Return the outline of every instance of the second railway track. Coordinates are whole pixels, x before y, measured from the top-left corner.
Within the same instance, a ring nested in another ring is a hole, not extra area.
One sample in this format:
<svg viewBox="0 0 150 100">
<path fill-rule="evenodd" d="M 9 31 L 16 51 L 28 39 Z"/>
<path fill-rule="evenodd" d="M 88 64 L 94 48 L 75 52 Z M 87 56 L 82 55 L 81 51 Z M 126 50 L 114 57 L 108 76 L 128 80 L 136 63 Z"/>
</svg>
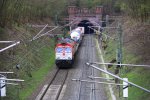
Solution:
<svg viewBox="0 0 150 100">
<path fill-rule="evenodd" d="M 49 84 L 46 84 L 43 88 L 39 94 L 36 98 L 35 100 L 58 100 L 58 99 L 60 96 L 62 89 L 64 86 L 64 84 L 68 75 L 69 69 L 63 69 L 65 70 L 61 69 L 57 69 L 53 76 L 54 77 L 50 80 Z"/>
</svg>

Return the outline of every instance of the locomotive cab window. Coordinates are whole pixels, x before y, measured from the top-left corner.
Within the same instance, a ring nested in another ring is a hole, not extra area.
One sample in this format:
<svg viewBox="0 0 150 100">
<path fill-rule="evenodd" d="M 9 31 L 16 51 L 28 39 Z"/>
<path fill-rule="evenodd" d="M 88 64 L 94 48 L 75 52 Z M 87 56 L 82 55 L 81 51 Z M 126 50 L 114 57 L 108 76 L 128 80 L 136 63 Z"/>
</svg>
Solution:
<svg viewBox="0 0 150 100">
<path fill-rule="evenodd" d="M 63 51 L 63 48 L 58 47 L 57 49 L 56 47 L 56 52 L 60 52 L 59 53 Z"/>
<path fill-rule="evenodd" d="M 66 48 L 65 49 L 66 52 L 71 52 L 72 50 L 72 49 L 68 47 Z"/>
</svg>

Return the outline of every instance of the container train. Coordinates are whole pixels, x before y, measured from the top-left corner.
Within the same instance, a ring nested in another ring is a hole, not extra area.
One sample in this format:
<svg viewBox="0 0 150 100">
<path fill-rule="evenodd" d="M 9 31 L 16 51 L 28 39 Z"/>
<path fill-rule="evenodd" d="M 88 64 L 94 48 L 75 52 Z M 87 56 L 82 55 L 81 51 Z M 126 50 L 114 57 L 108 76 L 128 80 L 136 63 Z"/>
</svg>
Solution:
<svg viewBox="0 0 150 100">
<path fill-rule="evenodd" d="M 74 61 L 75 55 L 81 42 L 84 35 L 84 27 L 78 27 L 76 28 L 70 32 L 70 36 L 66 38 L 62 38 L 56 45 L 55 50 L 55 63 L 58 68 L 63 68 L 67 67 L 66 68 L 71 66 L 72 65 Z"/>
</svg>

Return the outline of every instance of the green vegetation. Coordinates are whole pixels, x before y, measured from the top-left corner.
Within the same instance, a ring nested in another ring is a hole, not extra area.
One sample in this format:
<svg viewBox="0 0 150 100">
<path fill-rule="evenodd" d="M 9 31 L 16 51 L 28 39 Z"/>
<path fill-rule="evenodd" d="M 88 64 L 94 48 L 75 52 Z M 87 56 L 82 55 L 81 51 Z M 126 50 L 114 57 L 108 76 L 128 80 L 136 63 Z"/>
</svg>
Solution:
<svg viewBox="0 0 150 100">
<path fill-rule="evenodd" d="M 119 4 L 122 6 L 120 6 L 122 10 L 124 10 L 127 14 L 133 18 L 133 19 L 143 21 L 141 22 L 149 20 L 149 15 L 150 5 L 150 1 L 148 0 L 125 0 Z"/>
<path fill-rule="evenodd" d="M 76 0 L 74 4 L 80 7 L 84 7 L 93 8 L 96 6 L 101 6 L 101 4 L 104 8 L 104 14 L 108 14 L 109 15 L 117 13 L 121 14 L 122 13 L 123 13 L 128 16 L 129 16 L 133 19 L 138 21 L 145 22 L 148 20 L 149 20 L 150 3 L 150 0 Z"/>
<path fill-rule="evenodd" d="M 134 19 L 138 20 L 145 21 L 148 19 L 149 19 L 150 1 L 148 0 L 71 0 L 73 1 L 67 0 L 59 0 L 59 2 L 56 1 L 58 0 L 0 0 L 0 15 L 1 13 L 0 20 L 1 20 L 0 25 L 2 27 L 9 26 L 13 24 L 11 23 L 26 23 L 31 21 L 42 20 L 46 18 L 51 18 L 51 19 L 56 21 L 61 19 L 67 15 L 67 5 L 75 5 L 79 7 L 82 7 L 95 8 L 95 6 L 103 6 L 104 8 L 104 13 L 107 14 L 113 14 L 114 12 L 121 13 L 121 11 L 126 13 L 126 14 L 130 16 Z"/>
<path fill-rule="evenodd" d="M 124 77 L 128 77 L 129 79 L 129 81 L 133 82 L 139 85 L 148 89 L 150 89 L 149 85 L 150 81 L 149 78 L 150 76 L 149 71 L 150 73 L 149 69 L 147 70 L 143 68 L 135 68 L 135 69 L 125 74 L 124 73 Z M 129 99 L 127 100 L 143 100 L 141 99 L 145 100 L 149 100 L 150 98 L 150 97 L 149 93 L 146 92 L 142 90 L 135 87 L 129 87 Z"/>
<path fill-rule="evenodd" d="M 29 96 L 32 94 L 32 93 L 44 79 L 44 78 L 50 70 L 54 64 L 54 56 L 55 38 L 49 37 L 43 37 L 34 41 L 30 42 L 29 40 L 39 32 L 39 30 L 37 29 L 33 29 L 33 28 L 21 25 L 13 24 L 13 29 L 11 29 L 11 32 L 16 35 L 8 35 L 8 30 L 4 30 L 4 28 L 0 29 L 3 30 L 1 31 L 7 33 L 7 34 L 1 34 L 5 39 L 6 41 L 6 38 L 13 40 L 21 40 L 21 44 L 15 47 L 4 52 L 3 53 L 0 58 L 1 58 L 0 63 L 1 66 L 0 69 L 6 71 L 12 71 L 15 73 L 7 76 L 9 77 L 7 78 L 12 78 L 23 79 L 26 81 L 24 82 L 23 82 L 18 86 L 7 85 L 7 96 L 2 99 L 5 100 L 24 100 Z M 19 65 L 19 67 L 16 67 L 16 65 Z"/>
<path fill-rule="evenodd" d="M 11 100 L 16 100 L 17 97 L 18 99 L 19 100 L 26 100 L 28 96 L 29 97 L 37 87 L 44 79 L 45 77 L 52 67 L 54 63 L 54 49 L 50 47 L 46 47 L 42 48 L 39 52 L 40 56 L 41 54 L 40 58 L 42 63 L 41 62 L 41 67 L 36 66 L 34 67 L 39 67 L 35 69 L 30 72 L 31 76 L 30 78 L 27 74 L 22 73 L 23 75 L 22 74 L 20 78 L 24 79 L 26 81 L 22 83 L 21 86 L 17 87 L 18 86 L 8 86 L 8 94 L 7 98 L 4 99 L 9 100 L 11 97 Z M 19 73 L 18 71 L 17 73 Z"/>
<path fill-rule="evenodd" d="M 46 23 L 62 24 L 60 20 L 67 16 L 67 5 L 74 5 L 78 7 L 87 7 L 93 9 L 97 6 L 104 6 L 104 15 L 108 14 L 109 15 L 116 13 L 123 13 L 131 18 L 129 20 L 133 19 L 138 21 L 145 22 L 150 19 L 149 18 L 150 4 L 150 0 L 58 0 L 4 0 L 0 0 L 0 40 L 20 40 L 21 44 L 14 48 L 12 48 L 4 52 L 0 56 L 0 70 L 7 71 L 13 71 L 16 73 L 8 77 L 12 78 L 16 78 L 25 79 L 25 83 L 22 83 L 20 87 L 16 86 L 8 86 L 8 96 L 3 99 L 9 100 L 24 99 L 28 97 L 36 88 L 38 84 L 42 81 L 44 77 L 54 63 L 54 51 L 53 51 L 56 40 L 49 37 L 44 37 L 32 42 L 28 41 L 40 31 L 27 26 L 25 26 L 29 23 L 39 24 L 43 24 L 46 19 Z M 128 77 L 131 82 L 136 82 L 140 85 L 144 87 L 149 88 L 148 86 L 150 82 L 149 77 L 149 71 L 142 68 L 131 68 L 123 67 L 120 72 L 122 77 Z M 116 49 L 117 45 L 115 41 L 109 40 L 108 44 L 108 48 L 106 48 L 105 52 L 106 62 L 110 62 L 111 60 L 116 58 Z M 147 100 L 150 98 L 148 94 L 136 88 L 132 87 L 129 91 L 130 91 L 129 96 L 129 100 L 140 100 L 142 99 Z M 123 63 L 135 63 L 139 62 L 140 58 L 139 56 L 136 56 L 126 51 L 128 50 L 123 49 Z M 20 65 L 20 68 L 16 69 L 16 65 Z M 4 45 L 0 45 L 0 47 L 6 47 L 5 43 Z M 62 33 L 67 33 L 65 28 Z M 113 66 L 110 70 L 115 71 Z"/>
<path fill-rule="evenodd" d="M 12 23 L 27 23 L 31 21 L 42 20 L 46 18 L 53 18 L 51 19 L 55 20 L 56 14 L 58 18 L 56 19 L 60 19 L 61 17 L 66 15 L 66 11 L 67 5 L 66 7 L 67 1 L 65 0 L 59 0 L 59 2 L 56 0 L 0 0 L 0 15 L 1 13 L 0 20 L 0 26 L 3 27 L 12 25 Z"/>
<path fill-rule="evenodd" d="M 21 100 L 25 100 L 26 98 L 26 97 L 30 96 L 33 92 L 33 90 L 35 90 L 39 84 L 43 81 L 45 77 L 50 70 L 54 64 L 54 49 L 53 51 L 51 47 L 51 49 L 49 48 L 42 48 L 44 49 L 40 51 L 42 55 L 41 60 L 42 60 L 46 63 L 43 63 L 42 67 L 41 67 L 38 69 L 32 72 L 32 77 L 27 77 L 27 76 L 23 78 L 23 79 L 29 83 L 25 84 L 25 87 L 24 85 L 20 92 L 20 98 Z"/>
<path fill-rule="evenodd" d="M 30 24 L 39 24 L 52 23 L 50 24 L 48 25 L 54 25 L 53 23 L 60 24 L 59 20 L 66 16 L 66 12 L 67 8 L 66 3 L 67 5 L 66 0 L 59 0 L 59 2 L 56 0 L 18 0 L 0 0 L 0 40 L 16 40 L 21 41 L 21 44 L 4 52 L 0 56 L 0 70 L 3 71 L 12 71 L 15 73 L 7 77 L 12 78 L 16 78 L 23 79 L 26 81 L 22 83 L 21 82 L 21 86 L 16 86 L 8 85 L 7 92 L 7 97 L 3 98 L 5 100 L 23 100 L 27 98 L 37 87 L 44 79 L 45 75 L 49 72 L 54 63 L 54 48 L 56 40 L 55 38 L 50 37 L 46 36 L 31 42 L 28 41 L 31 39 L 39 32 L 40 28 L 38 29 L 28 26 L 28 22 Z M 8 45 L 0 45 L 0 47 L 4 47 Z M 16 69 L 16 65 L 19 65 L 19 69 L 18 66 Z M 58 33 L 61 30 L 57 30 Z"/>
<path fill-rule="evenodd" d="M 132 82 L 148 89 L 150 89 L 149 85 L 150 81 L 149 79 L 150 75 L 149 73 L 150 73 L 149 69 L 147 70 L 146 68 L 138 67 L 127 67 L 125 66 L 121 68 L 120 71 L 119 75 L 122 77 L 126 77 Z M 128 100 L 149 100 L 150 98 L 150 97 L 149 93 L 146 92 L 133 86 L 131 87 L 129 87 L 129 95 Z M 105 59 L 105 62 L 110 62 L 111 60 L 116 58 L 116 45 L 117 45 L 116 41 L 112 40 L 110 40 L 107 42 L 108 48 L 107 47 L 105 51 L 104 50 L 105 57 L 104 55 Z M 132 54 L 129 52 L 124 48 L 123 49 L 123 63 L 135 64 L 139 62 L 140 61 L 140 57 Z M 116 66 L 114 66 L 108 69 L 112 71 L 113 72 L 115 72 Z M 121 96 L 121 98 L 117 97 L 119 99 L 123 99 Z M 115 88 L 115 91 L 119 92 L 117 91 L 119 90 L 116 90 Z M 118 93 L 116 95 L 118 96 Z"/>
</svg>

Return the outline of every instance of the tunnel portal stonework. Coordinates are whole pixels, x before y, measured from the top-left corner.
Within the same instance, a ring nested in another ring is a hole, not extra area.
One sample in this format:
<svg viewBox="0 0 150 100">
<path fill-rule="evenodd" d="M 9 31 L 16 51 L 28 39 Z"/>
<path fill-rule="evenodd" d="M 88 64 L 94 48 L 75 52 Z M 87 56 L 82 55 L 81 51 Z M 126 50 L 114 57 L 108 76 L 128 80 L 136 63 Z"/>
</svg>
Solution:
<svg viewBox="0 0 150 100">
<path fill-rule="evenodd" d="M 83 8 L 79 8 L 75 6 L 69 6 L 68 9 L 68 13 L 69 17 L 68 18 L 69 22 L 72 22 L 73 20 L 73 25 L 77 25 L 83 21 L 86 20 L 90 22 L 91 24 L 96 26 L 100 25 L 101 26 L 102 25 L 101 21 L 102 19 L 103 7 L 102 6 L 98 6 L 94 9 L 89 9 L 85 7 Z"/>
</svg>

